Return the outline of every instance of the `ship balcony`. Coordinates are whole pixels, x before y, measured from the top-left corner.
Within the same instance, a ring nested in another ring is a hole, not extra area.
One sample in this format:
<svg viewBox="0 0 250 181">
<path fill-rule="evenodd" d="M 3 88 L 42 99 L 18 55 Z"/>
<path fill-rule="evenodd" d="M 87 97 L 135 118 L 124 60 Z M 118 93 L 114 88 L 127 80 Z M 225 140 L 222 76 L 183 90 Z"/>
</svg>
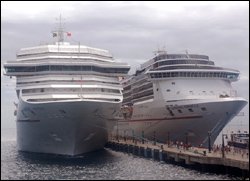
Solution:
<svg viewBox="0 0 250 181">
<path fill-rule="evenodd" d="M 202 78 L 219 79 L 223 79 L 231 81 L 231 82 L 239 80 L 239 73 L 237 72 L 232 72 L 228 71 L 223 72 L 217 71 L 190 71 L 186 70 L 182 71 L 176 70 L 168 71 L 170 70 L 165 70 L 157 71 L 151 70 L 147 72 L 147 76 L 148 75 L 150 80 L 159 80 L 169 78 Z"/>
</svg>

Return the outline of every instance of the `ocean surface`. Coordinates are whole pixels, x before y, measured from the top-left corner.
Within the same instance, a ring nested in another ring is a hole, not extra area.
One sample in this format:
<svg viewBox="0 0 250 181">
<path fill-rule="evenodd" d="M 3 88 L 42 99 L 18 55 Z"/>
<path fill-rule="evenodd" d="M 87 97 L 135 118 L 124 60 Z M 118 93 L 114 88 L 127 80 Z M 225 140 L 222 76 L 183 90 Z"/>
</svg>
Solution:
<svg viewBox="0 0 250 181">
<path fill-rule="evenodd" d="M 172 164 L 168 164 L 127 154 L 106 149 L 74 157 L 66 156 L 60 156 L 44 154 L 40 154 L 21 152 L 17 151 L 16 142 L 8 140 L 10 141 L 1 141 L 1 179 L 44 179 L 48 180 L 53 179 L 86 179 L 90 180 L 94 179 L 107 180 L 127 179 L 152 180 L 162 179 L 167 180 L 222 180 L 241 179 L 227 175 L 221 175 L 196 171 Z"/>
</svg>

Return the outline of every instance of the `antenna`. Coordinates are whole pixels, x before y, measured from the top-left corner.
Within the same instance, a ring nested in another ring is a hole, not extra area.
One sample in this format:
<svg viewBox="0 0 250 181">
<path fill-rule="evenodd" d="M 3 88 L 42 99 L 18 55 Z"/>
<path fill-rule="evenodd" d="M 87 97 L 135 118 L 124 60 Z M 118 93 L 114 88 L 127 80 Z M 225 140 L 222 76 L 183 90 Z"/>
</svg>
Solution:
<svg viewBox="0 0 250 181">
<path fill-rule="evenodd" d="M 64 34 L 62 24 L 62 20 L 61 15 L 60 13 L 59 22 L 58 35 L 58 42 L 63 42 L 64 40 Z"/>
<path fill-rule="evenodd" d="M 187 58 L 190 58 L 188 52 L 187 48 L 185 51 L 186 53 Z"/>
<path fill-rule="evenodd" d="M 167 54 L 166 48 L 165 44 L 162 48 L 159 48 L 159 44 L 157 47 L 157 51 L 153 51 L 153 52 L 155 55 L 156 56 L 162 54 L 160 55 L 164 54 Z"/>
<path fill-rule="evenodd" d="M 58 38 L 59 42 L 63 42 L 64 40 L 63 34 L 62 29 L 63 31 L 62 24 L 61 14 L 60 13 L 59 23 L 58 36 Z"/>
<path fill-rule="evenodd" d="M 58 21 L 59 21 L 59 22 L 58 26 L 57 26 L 55 31 L 51 32 L 53 33 L 53 37 L 57 37 L 59 43 L 60 42 L 64 42 L 64 28 L 62 24 L 62 18 L 60 13 L 59 19 L 55 19 Z"/>
</svg>

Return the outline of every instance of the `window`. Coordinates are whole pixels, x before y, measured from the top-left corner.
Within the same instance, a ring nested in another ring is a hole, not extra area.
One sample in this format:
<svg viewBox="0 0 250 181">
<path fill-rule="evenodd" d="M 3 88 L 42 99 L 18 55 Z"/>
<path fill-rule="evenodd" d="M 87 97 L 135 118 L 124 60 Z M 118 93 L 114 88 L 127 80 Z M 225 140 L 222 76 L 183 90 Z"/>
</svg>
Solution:
<svg viewBox="0 0 250 181">
<path fill-rule="evenodd" d="M 182 110 L 179 110 L 178 108 L 178 112 L 181 113 L 182 113 Z"/>
<path fill-rule="evenodd" d="M 206 111 L 206 108 L 204 107 L 201 108 L 202 111 Z"/>
<path fill-rule="evenodd" d="M 62 66 L 60 65 L 52 65 L 51 67 L 51 71 L 62 71 Z"/>
<path fill-rule="evenodd" d="M 81 71 L 81 66 L 63 66 L 62 70 L 65 71 Z"/>
<path fill-rule="evenodd" d="M 165 91 L 169 92 L 172 90 L 168 89 Z"/>
<path fill-rule="evenodd" d="M 193 109 L 189 108 L 188 110 L 191 112 L 194 112 Z"/>
<path fill-rule="evenodd" d="M 36 71 L 49 71 L 49 65 L 44 65 L 46 66 L 38 66 L 36 67 Z"/>
<path fill-rule="evenodd" d="M 82 71 L 91 71 L 92 67 L 91 69 L 91 66 L 83 66 L 81 67 Z"/>
<path fill-rule="evenodd" d="M 35 67 L 7 67 L 7 72 L 35 72 Z"/>
<path fill-rule="evenodd" d="M 175 82 L 172 82 L 172 85 L 175 85 Z"/>
</svg>

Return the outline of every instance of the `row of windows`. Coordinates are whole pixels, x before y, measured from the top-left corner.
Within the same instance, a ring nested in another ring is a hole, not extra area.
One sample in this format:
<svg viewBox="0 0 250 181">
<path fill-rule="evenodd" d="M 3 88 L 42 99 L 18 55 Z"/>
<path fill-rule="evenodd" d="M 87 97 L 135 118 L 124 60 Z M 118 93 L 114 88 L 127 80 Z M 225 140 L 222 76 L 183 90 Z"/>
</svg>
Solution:
<svg viewBox="0 0 250 181">
<path fill-rule="evenodd" d="M 154 98 L 154 96 L 152 95 L 148 95 L 150 96 L 146 96 L 136 99 L 134 99 L 133 102 L 138 102 L 148 100 Z"/>
<path fill-rule="evenodd" d="M 43 99 L 27 99 L 27 101 L 32 102 L 41 102 L 54 101 L 52 102 L 57 101 L 67 100 L 71 99 L 69 100 L 75 99 L 79 99 L 77 98 L 47 98 Z M 116 99 L 102 98 L 90 98 L 93 100 L 99 100 L 112 101 L 119 102 L 120 100 L 121 99 Z M 66 112 L 63 110 L 62 110 L 62 111 Z M 90 99 L 89 97 L 88 99 Z"/>
<path fill-rule="evenodd" d="M 218 72 L 165 72 L 163 73 L 150 73 L 150 77 L 153 78 L 157 78 L 174 77 L 216 77 L 221 78 L 236 79 L 238 76 L 238 74 L 234 73 Z"/>
<path fill-rule="evenodd" d="M 18 58 L 32 57 L 41 56 L 47 56 L 51 55 L 53 56 L 57 55 L 64 56 L 62 55 L 69 56 L 89 56 L 94 57 L 92 56 L 96 57 L 113 58 L 107 54 L 98 54 L 88 53 L 84 53 L 80 52 L 82 53 L 76 52 L 78 53 L 70 52 L 47 52 L 45 53 L 41 53 L 25 54 L 17 55 Z"/>
<path fill-rule="evenodd" d="M 133 94 L 130 92 L 125 92 L 127 93 L 123 93 L 124 98 L 127 97 L 131 96 Z"/>
<path fill-rule="evenodd" d="M 140 81 L 137 81 L 132 84 L 134 86 L 132 87 L 139 86 L 144 83 L 147 82 L 147 78 L 144 74 L 144 78 L 142 79 L 137 79 Z"/>
<path fill-rule="evenodd" d="M 157 70 L 168 70 L 183 69 L 213 69 L 218 70 L 222 70 L 224 69 L 220 67 L 210 66 L 199 66 L 193 65 L 195 66 L 187 66 L 183 65 L 185 66 L 173 66 L 161 67 L 154 69 Z"/>
<path fill-rule="evenodd" d="M 125 92 L 127 90 L 130 90 L 131 89 L 131 85 L 130 85 L 126 87 L 124 87 Z"/>
<path fill-rule="evenodd" d="M 42 66 L 24 67 L 7 67 L 6 69 L 8 73 L 11 72 L 33 72 L 50 71 L 92 71 L 104 73 L 127 73 L 129 70 L 129 68 L 105 68 L 93 66 L 73 66 L 55 65 L 44 65 Z"/>
<path fill-rule="evenodd" d="M 136 98 L 132 99 L 131 97 L 125 98 L 123 99 L 123 103 L 127 104 L 133 102 L 138 102 L 148 100 L 153 98 L 155 97 L 151 94 L 149 94 L 149 95 Z"/>
<path fill-rule="evenodd" d="M 132 100 L 132 98 L 130 97 L 126 98 L 125 99 L 124 97 L 123 102 L 131 102 Z"/>
<path fill-rule="evenodd" d="M 148 90 L 144 92 L 143 92 L 133 95 L 133 99 L 135 99 L 148 96 L 151 95 L 153 95 L 153 89 L 149 89 L 151 90 Z"/>
<path fill-rule="evenodd" d="M 206 111 L 208 110 L 204 107 L 202 107 L 201 109 L 202 111 Z M 187 109 L 190 111 L 188 112 L 194 112 L 192 108 Z M 178 112 L 181 113 L 182 113 L 182 110 L 178 109 Z"/>
<path fill-rule="evenodd" d="M 141 86 L 134 89 L 133 88 L 133 93 L 139 92 L 143 90 L 145 90 L 154 86 L 153 85 L 150 81 L 148 84 L 145 84 Z"/>
<path fill-rule="evenodd" d="M 172 110 L 168 109 L 168 110 L 171 115 L 171 116 L 175 116 L 174 112 Z M 195 111 L 191 108 L 189 108 L 188 111 L 192 113 L 193 112 Z M 206 111 L 208 110 L 204 107 L 202 107 L 201 109 L 202 111 Z M 180 109 L 176 110 L 179 112 L 177 113 L 182 113 L 184 112 Z"/>
<path fill-rule="evenodd" d="M 156 63 L 156 65 L 155 63 L 156 67 L 164 65 L 168 65 L 179 64 L 203 64 L 210 65 L 214 65 L 214 62 L 205 60 L 197 60 L 187 59 L 185 60 L 168 60 Z"/>
<path fill-rule="evenodd" d="M 29 84 L 40 83 L 54 83 L 52 82 L 59 83 L 70 83 L 74 82 L 75 83 L 80 82 L 85 84 L 86 83 L 100 83 L 111 84 L 120 85 L 119 83 L 113 82 L 96 81 L 94 80 L 74 80 L 72 77 L 72 80 L 47 80 L 39 81 L 23 82 L 17 82 L 17 85 Z"/>
<path fill-rule="evenodd" d="M 200 59 L 204 59 L 209 60 L 209 57 L 205 55 L 201 55 L 189 54 L 161 54 L 163 55 L 159 55 L 153 59 L 156 61 L 164 59 L 176 59 L 189 58 Z"/>
<path fill-rule="evenodd" d="M 23 89 L 22 92 L 23 94 L 34 93 L 39 93 L 46 92 L 50 93 L 52 92 L 59 93 L 63 93 L 61 92 L 65 93 L 66 92 L 68 93 L 77 92 L 75 93 L 80 92 L 101 92 L 116 93 L 120 93 L 120 91 L 115 89 L 98 88 L 36 88 L 32 89 Z"/>
</svg>

